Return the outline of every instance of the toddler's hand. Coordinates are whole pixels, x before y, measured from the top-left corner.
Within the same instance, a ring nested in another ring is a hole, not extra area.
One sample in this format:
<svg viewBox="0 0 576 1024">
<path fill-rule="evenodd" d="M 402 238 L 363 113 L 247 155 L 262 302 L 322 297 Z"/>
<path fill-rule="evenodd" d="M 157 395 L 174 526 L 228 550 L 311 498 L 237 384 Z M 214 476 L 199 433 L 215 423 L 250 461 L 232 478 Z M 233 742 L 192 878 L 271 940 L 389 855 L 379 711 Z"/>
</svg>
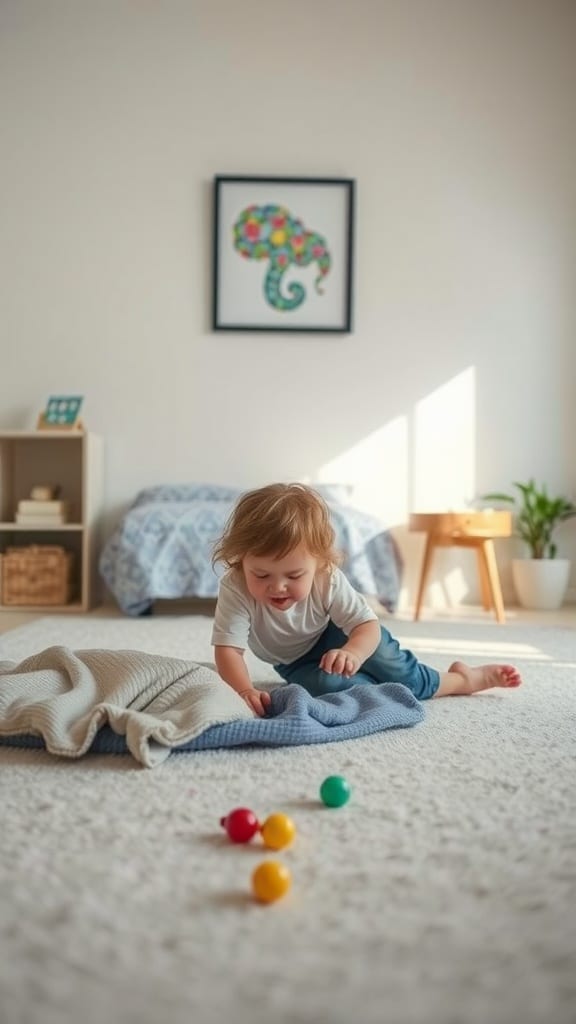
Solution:
<svg viewBox="0 0 576 1024">
<path fill-rule="evenodd" d="M 326 652 L 323 656 L 320 662 L 320 668 L 326 672 L 338 674 L 348 677 L 352 676 L 359 670 L 361 663 L 360 658 L 356 655 L 344 649 L 333 649 Z"/>
<path fill-rule="evenodd" d="M 269 693 L 252 688 L 247 690 L 242 691 L 239 695 L 259 717 L 264 717 L 271 704 L 271 697 Z"/>
</svg>

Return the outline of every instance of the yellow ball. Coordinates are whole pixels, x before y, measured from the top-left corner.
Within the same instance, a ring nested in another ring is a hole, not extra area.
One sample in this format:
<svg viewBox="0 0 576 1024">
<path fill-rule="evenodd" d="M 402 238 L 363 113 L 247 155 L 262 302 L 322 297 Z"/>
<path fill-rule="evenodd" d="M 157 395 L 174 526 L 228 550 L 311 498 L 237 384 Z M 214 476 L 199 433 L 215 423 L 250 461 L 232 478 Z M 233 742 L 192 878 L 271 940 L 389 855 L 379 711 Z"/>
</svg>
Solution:
<svg viewBox="0 0 576 1024">
<path fill-rule="evenodd" d="M 261 833 L 264 844 L 270 849 L 279 850 L 289 845 L 293 840 L 296 834 L 296 828 L 292 819 L 286 815 L 279 812 L 268 817 L 261 827 Z"/>
<path fill-rule="evenodd" d="M 252 886 L 255 897 L 261 902 L 270 903 L 284 896 L 291 886 L 291 874 L 282 862 L 269 860 L 261 863 L 254 871 L 252 877 Z"/>
</svg>

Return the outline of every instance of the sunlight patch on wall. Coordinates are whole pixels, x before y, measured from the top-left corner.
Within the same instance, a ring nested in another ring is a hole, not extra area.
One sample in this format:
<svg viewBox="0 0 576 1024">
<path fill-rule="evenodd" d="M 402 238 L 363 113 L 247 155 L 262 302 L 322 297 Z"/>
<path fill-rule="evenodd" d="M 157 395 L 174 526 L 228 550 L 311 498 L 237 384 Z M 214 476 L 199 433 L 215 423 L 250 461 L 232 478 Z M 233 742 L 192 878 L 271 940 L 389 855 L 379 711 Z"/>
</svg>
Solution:
<svg viewBox="0 0 576 1024">
<path fill-rule="evenodd" d="M 476 376 L 474 367 L 469 367 L 418 402 L 414 412 L 414 432 L 412 478 L 412 510 L 427 511 L 457 510 L 469 506 L 476 493 L 475 464 L 476 460 L 475 401 Z"/>
<path fill-rule="evenodd" d="M 469 594 L 470 589 L 460 565 L 456 568 L 453 568 L 444 575 L 443 583 L 448 599 L 448 606 L 452 607 L 461 603 Z M 459 554 L 463 554 L 461 548 Z"/>
<path fill-rule="evenodd" d="M 309 483 L 349 483 L 352 487 L 350 501 L 363 511 L 378 516 L 387 525 L 406 521 L 408 516 L 409 444 L 407 416 L 395 418 L 319 468 L 315 480 Z"/>
</svg>

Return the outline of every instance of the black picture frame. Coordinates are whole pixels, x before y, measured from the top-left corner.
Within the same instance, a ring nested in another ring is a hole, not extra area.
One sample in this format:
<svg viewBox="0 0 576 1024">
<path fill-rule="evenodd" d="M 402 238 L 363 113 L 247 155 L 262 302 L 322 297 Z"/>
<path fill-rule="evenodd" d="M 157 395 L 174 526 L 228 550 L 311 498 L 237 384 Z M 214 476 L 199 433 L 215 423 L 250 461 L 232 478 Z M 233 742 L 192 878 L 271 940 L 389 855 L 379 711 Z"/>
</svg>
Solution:
<svg viewBox="0 0 576 1024">
<path fill-rule="evenodd" d="M 352 328 L 353 256 L 356 181 L 351 178 L 338 178 L 216 175 L 214 180 L 212 327 L 214 331 L 350 333 Z"/>
</svg>

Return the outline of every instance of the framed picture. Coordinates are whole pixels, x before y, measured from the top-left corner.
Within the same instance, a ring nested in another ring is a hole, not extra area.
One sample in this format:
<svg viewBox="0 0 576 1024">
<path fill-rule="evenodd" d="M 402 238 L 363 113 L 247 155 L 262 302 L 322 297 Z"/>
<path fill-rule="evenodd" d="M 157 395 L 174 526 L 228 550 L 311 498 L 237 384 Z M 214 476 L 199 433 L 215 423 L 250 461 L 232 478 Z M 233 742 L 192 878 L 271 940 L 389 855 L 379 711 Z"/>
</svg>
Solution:
<svg viewBox="0 0 576 1024">
<path fill-rule="evenodd" d="M 79 416 L 84 396 L 49 396 L 45 410 L 40 414 L 37 425 L 38 429 L 81 429 L 82 425 Z"/>
<path fill-rule="evenodd" d="M 217 176 L 214 181 L 213 329 L 217 331 L 256 331 L 351 332 L 352 315 L 353 234 L 355 185 L 354 179 L 278 177 Z"/>
</svg>

